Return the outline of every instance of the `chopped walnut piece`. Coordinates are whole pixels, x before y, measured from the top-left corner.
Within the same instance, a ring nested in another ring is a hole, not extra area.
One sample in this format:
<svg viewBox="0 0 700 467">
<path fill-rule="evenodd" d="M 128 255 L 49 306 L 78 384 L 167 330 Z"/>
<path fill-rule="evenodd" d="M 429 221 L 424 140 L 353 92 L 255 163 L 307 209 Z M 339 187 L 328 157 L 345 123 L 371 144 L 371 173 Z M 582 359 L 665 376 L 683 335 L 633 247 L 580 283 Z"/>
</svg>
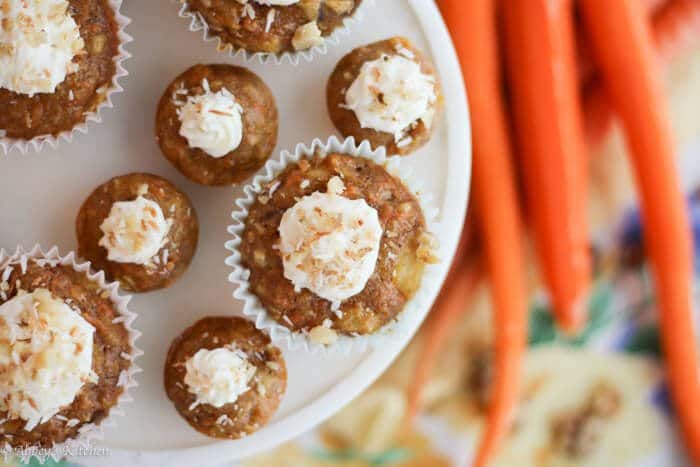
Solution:
<svg viewBox="0 0 700 467">
<path fill-rule="evenodd" d="M 338 195 L 342 195 L 345 190 L 344 184 L 341 178 L 336 176 L 330 179 L 327 185 L 327 189 L 328 193 L 330 193 Z"/>
<path fill-rule="evenodd" d="M 309 337 L 311 342 L 319 344 L 328 345 L 332 344 L 336 342 L 338 338 L 337 332 L 330 328 L 330 321 L 326 320 L 322 325 L 317 326 L 313 328 L 309 331 Z"/>
<path fill-rule="evenodd" d="M 329 8 L 338 14 L 344 14 L 350 12 L 354 6 L 354 0 L 326 0 L 325 4 Z"/>
<path fill-rule="evenodd" d="M 428 232 L 424 232 L 419 239 L 419 245 L 417 249 L 417 256 L 420 261 L 427 264 L 435 264 L 439 262 L 439 258 L 435 255 L 439 247 L 439 242 L 435 236 Z"/>
<path fill-rule="evenodd" d="M 317 23 L 313 21 L 298 27 L 292 39 L 292 44 L 295 50 L 302 50 L 310 48 L 323 43 L 323 38 Z"/>
<path fill-rule="evenodd" d="M 108 37 L 104 34 L 99 34 L 91 37 L 88 43 L 88 49 L 93 55 L 101 53 L 104 49 L 107 43 Z"/>
<path fill-rule="evenodd" d="M 301 0 L 299 5 L 303 9 L 305 15 L 310 21 L 314 21 L 318 19 L 321 5 L 321 0 Z"/>
<path fill-rule="evenodd" d="M 267 265 L 267 261 L 265 253 L 265 251 L 261 249 L 257 249 L 254 253 L 254 260 L 258 265 L 263 267 Z"/>
</svg>

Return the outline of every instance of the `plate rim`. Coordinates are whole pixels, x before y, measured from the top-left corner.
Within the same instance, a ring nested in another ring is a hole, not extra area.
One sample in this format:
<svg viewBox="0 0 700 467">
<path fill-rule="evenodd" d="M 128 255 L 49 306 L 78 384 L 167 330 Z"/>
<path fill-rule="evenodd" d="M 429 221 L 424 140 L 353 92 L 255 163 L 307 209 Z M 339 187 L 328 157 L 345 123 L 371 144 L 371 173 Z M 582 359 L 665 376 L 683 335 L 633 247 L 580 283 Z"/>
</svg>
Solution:
<svg viewBox="0 0 700 467">
<path fill-rule="evenodd" d="M 394 361 L 415 334 L 428 313 L 427 309 L 422 313 L 417 315 L 410 324 L 411 332 L 389 343 L 382 351 L 370 350 L 367 356 L 340 382 L 309 404 L 273 424 L 274 429 L 256 435 L 254 443 L 246 443 L 245 438 L 234 442 L 223 440 L 204 445 L 177 449 L 127 449 L 110 447 L 106 440 L 98 444 L 109 449 L 109 455 L 102 458 L 91 458 L 99 465 L 148 465 L 194 465 L 205 459 L 211 464 L 229 462 L 254 455 L 273 448 L 311 430 L 335 414 L 368 388 Z M 466 217 L 471 184 L 471 164 L 472 154 L 469 106 L 460 66 L 454 46 L 434 0 L 406 0 L 420 24 L 429 46 L 444 89 L 449 89 L 453 98 L 447 99 L 443 124 L 447 125 L 448 141 L 447 175 L 443 202 L 440 206 L 439 218 L 441 224 L 457 222 L 461 225 Z M 450 264 L 455 254 L 460 232 L 444 232 L 441 240 L 445 257 L 441 270 L 437 273 L 439 285 L 444 283 Z M 433 303 L 439 291 L 438 287 L 430 296 L 429 303 Z M 462 177 L 454 175 L 462 173 Z"/>
</svg>

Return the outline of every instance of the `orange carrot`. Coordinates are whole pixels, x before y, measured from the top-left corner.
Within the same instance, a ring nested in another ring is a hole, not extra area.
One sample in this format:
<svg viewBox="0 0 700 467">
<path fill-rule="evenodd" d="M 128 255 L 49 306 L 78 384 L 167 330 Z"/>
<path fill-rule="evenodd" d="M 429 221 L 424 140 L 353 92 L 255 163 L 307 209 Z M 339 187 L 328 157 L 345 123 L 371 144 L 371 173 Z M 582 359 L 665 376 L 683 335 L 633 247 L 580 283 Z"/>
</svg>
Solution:
<svg viewBox="0 0 700 467">
<path fill-rule="evenodd" d="M 479 245 L 478 239 L 476 235 L 475 215 L 470 212 L 467 216 L 462 231 L 455 253 L 454 259 L 445 282 L 445 286 L 449 285 L 451 276 L 456 273 L 456 269 L 460 266 L 463 260 L 468 257 L 473 258 L 476 256 Z"/>
<path fill-rule="evenodd" d="M 657 52 L 663 63 L 667 63 L 691 47 L 696 46 L 700 35 L 700 1 L 694 0 L 670 0 L 658 11 L 653 20 L 653 33 Z M 600 143 L 611 127 L 613 122 L 613 113 L 611 108 L 601 80 L 593 74 L 588 81 L 583 81 L 584 95 L 583 102 L 587 140 L 594 145 Z"/>
<path fill-rule="evenodd" d="M 613 124 L 613 114 L 606 91 L 600 79 L 596 78 L 590 87 L 584 88 L 583 93 L 583 102 L 584 124 L 586 140 L 590 147 L 597 147 L 603 140 L 610 130 Z"/>
<path fill-rule="evenodd" d="M 577 29 L 578 61 L 578 69 L 579 79 L 581 83 L 589 83 L 595 76 L 596 72 L 587 42 L 581 28 Z M 652 17 L 668 4 L 673 2 L 673 0 L 639 0 L 643 9 Z"/>
<path fill-rule="evenodd" d="M 435 303 L 424 327 L 424 339 L 408 392 L 407 415 L 406 420 L 410 424 L 421 409 L 423 390 L 433 372 L 438 357 L 460 316 L 467 311 L 468 304 L 473 297 L 476 288 L 483 276 L 482 268 L 479 259 L 463 257 L 457 258 L 449 278 Z"/>
<path fill-rule="evenodd" d="M 522 356 L 525 351 L 527 302 L 523 239 L 524 235 L 516 188 L 516 179 L 512 159 L 512 150 L 503 100 L 501 72 L 499 60 L 495 5 L 495 0 L 440 0 L 439 4 L 459 55 L 470 101 L 474 147 L 473 162 L 473 199 L 479 236 L 484 248 L 486 264 L 491 287 L 494 315 L 495 353 L 493 382 L 486 428 L 478 450 L 474 466 L 483 467 L 490 461 L 510 427 L 519 395 Z"/>
<path fill-rule="evenodd" d="M 688 214 L 675 163 L 675 152 L 661 77 L 661 72 L 654 47 L 652 30 L 635 0 L 581 0 L 580 4 L 597 63 L 611 102 L 622 122 L 640 195 L 640 202 L 645 231 L 644 239 L 656 285 L 657 302 L 659 306 L 661 335 L 670 390 L 683 437 L 693 465 L 700 465 L 700 375 L 691 301 L 692 244 Z"/>
<path fill-rule="evenodd" d="M 640 0 L 641 5 L 640 6 L 645 9 L 646 12 L 651 14 L 655 13 L 665 4 L 669 2 L 669 0 Z"/>
<path fill-rule="evenodd" d="M 700 3 L 696 0 L 672 0 L 654 16 L 654 41 L 663 61 L 669 61 L 691 47 L 696 46 L 700 33 Z"/>
<path fill-rule="evenodd" d="M 423 390 L 431 375 L 437 358 L 445 341 L 449 336 L 449 332 L 462 312 L 465 311 L 481 274 L 480 265 L 477 258 L 474 222 L 474 216 L 470 214 L 467 218 L 457 247 L 453 261 L 442 289 L 432 308 L 425 324 L 423 348 L 418 357 L 413 377 L 408 392 L 408 407 L 406 421 L 410 424 L 418 413 L 421 407 Z"/>
<path fill-rule="evenodd" d="M 503 3 L 504 28 L 513 115 L 519 144 L 520 162 L 526 205 L 531 220 L 542 271 L 552 299 L 553 309 L 559 325 L 564 330 L 572 333 L 579 330 L 586 320 L 586 299 L 591 277 L 591 258 L 588 240 L 586 193 L 587 183 L 587 165 L 576 73 L 574 51 L 573 8 L 571 0 L 509 0 Z"/>
</svg>

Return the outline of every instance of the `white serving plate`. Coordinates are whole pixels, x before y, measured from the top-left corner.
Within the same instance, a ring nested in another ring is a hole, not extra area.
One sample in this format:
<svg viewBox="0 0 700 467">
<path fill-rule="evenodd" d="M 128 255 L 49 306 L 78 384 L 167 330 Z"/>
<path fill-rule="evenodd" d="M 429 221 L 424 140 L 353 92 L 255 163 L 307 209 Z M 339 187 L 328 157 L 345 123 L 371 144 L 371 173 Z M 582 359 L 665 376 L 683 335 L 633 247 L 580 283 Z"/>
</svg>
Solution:
<svg viewBox="0 0 700 467">
<path fill-rule="evenodd" d="M 198 465 L 230 461 L 267 450 L 306 431 L 335 413 L 373 382 L 395 358 L 411 337 L 406 335 L 377 350 L 351 355 L 311 355 L 303 351 L 284 351 L 289 373 L 287 393 L 273 421 L 256 433 L 238 441 L 217 441 L 200 435 L 181 419 L 164 393 L 162 382 L 163 363 L 170 341 L 186 327 L 205 315 L 239 314 L 242 305 L 232 298 L 233 286 L 226 280 L 230 269 L 223 263 L 228 253 L 224 248 L 234 199 L 240 194 L 239 189 L 202 187 L 188 181 L 171 166 L 160 153 L 154 138 L 154 118 L 157 102 L 166 86 L 176 75 L 195 63 L 231 63 L 248 66 L 265 80 L 275 94 L 280 112 L 280 135 L 277 150 L 335 134 L 325 107 L 325 82 L 337 61 L 354 47 L 396 35 L 405 35 L 432 58 L 440 74 L 446 99 L 446 112 L 433 139 L 424 149 L 402 160 L 419 175 L 438 208 L 443 256 L 438 275 L 444 278 L 457 242 L 465 214 L 470 182 L 471 153 L 468 111 L 458 63 L 446 29 L 432 0 L 375 0 L 349 35 L 340 35 L 340 44 L 329 48 L 328 54 L 300 66 L 246 63 L 217 52 L 214 43 L 204 43 L 200 34 L 187 31 L 188 22 L 177 17 L 178 7 L 172 0 L 126 0 L 122 11 L 134 21 L 126 30 L 135 40 L 126 47 L 134 56 L 124 64 L 130 73 L 122 82 L 126 92 L 114 96 L 115 108 L 104 112 L 104 122 L 90 127 L 88 135 L 78 135 L 71 145 L 63 143 L 57 149 L 24 155 L 14 152 L 0 160 L 0 213 L 0 246 L 13 250 L 17 244 L 58 245 L 63 253 L 76 248 L 74 220 L 81 203 L 96 186 L 116 175 L 137 171 L 153 172 L 171 180 L 190 196 L 200 217 L 200 246 L 191 266 L 181 281 L 166 290 L 134 296 L 130 308 L 140 315 L 134 325 L 145 334 L 137 343 L 146 353 L 138 362 L 145 372 L 137 376 L 140 386 L 133 391 L 135 401 L 126 405 L 126 417 L 116 417 L 116 426 L 107 429 L 103 446 L 108 448 L 109 456 L 74 459 L 81 464 L 152 466 Z M 428 309 L 408 323 L 414 333 Z M 438 293 L 439 283 L 430 290 L 431 299 Z"/>
</svg>

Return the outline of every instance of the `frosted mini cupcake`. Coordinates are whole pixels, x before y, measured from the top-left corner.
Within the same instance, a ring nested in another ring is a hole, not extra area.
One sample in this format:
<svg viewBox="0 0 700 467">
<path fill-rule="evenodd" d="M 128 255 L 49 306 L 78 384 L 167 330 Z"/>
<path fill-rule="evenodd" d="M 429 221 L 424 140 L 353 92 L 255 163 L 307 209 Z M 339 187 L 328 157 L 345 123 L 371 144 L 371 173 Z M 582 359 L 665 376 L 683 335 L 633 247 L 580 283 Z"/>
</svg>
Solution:
<svg viewBox="0 0 700 467">
<path fill-rule="evenodd" d="M 322 44 L 327 36 L 343 25 L 344 20 L 352 16 L 363 0 L 181 0 L 184 5 L 182 15 L 196 15 L 208 32 L 218 37 L 221 41 L 237 50 L 243 50 L 253 53 L 279 54 L 306 50 Z"/>
<path fill-rule="evenodd" d="M 88 275 L 87 264 L 80 272 L 76 265 L 68 260 L 21 254 L 7 259 L 0 252 L 0 445 L 26 449 L 48 448 L 80 438 L 93 431 L 110 413 L 129 386 L 134 371 L 132 359 L 138 352 L 133 348 L 134 331 L 129 327 L 134 316 L 126 310 L 124 300 L 97 278 Z"/>
<path fill-rule="evenodd" d="M 109 279 L 119 281 L 124 289 L 137 292 L 143 292 L 167 287 L 176 281 L 185 271 L 193 258 L 198 241 L 199 226 L 197 217 L 189 198 L 169 181 L 155 175 L 140 173 L 134 173 L 113 178 L 95 189 L 82 205 L 76 220 L 76 231 L 79 255 L 91 261 L 94 267 L 105 272 Z"/>
<path fill-rule="evenodd" d="M 279 349 L 272 345 L 268 336 L 256 329 L 252 323 L 240 317 L 208 317 L 197 322 L 174 340 L 168 353 L 164 371 L 165 391 L 181 416 L 196 430 L 208 436 L 218 438 L 237 439 L 255 431 L 265 424 L 275 412 L 286 389 L 287 374 L 284 360 Z"/>
<path fill-rule="evenodd" d="M 190 68 L 175 79 L 166 90 L 159 103 L 156 118 L 156 136 L 161 150 L 167 159 L 186 176 L 195 182 L 206 185 L 229 185 L 245 180 L 262 166 L 273 151 L 277 141 L 278 129 L 278 112 L 272 92 L 258 76 L 244 68 L 227 65 L 197 65 Z"/>
<path fill-rule="evenodd" d="M 439 80 L 431 63 L 406 39 L 397 37 L 363 46 L 352 51 L 338 63 L 327 84 L 327 106 L 330 117 L 337 129 L 345 137 L 353 136 L 357 141 L 368 140 L 374 149 L 384 146 L 388 155 L 406 155 L 415 151 L 428 142 L 436 126 L 443 104 L 443 98 Z"/>
<path fill-rule="evenodd" d="M 30 141 L 36 138 L 54 137 L 71 130 L 94 114 L 100 105 L 108 99 L 108 92 L 116 88 L 115 79 L 118 73 L 120 54 L 120 26 L 114 6 L 122 2 L 103 0 L 3 0 L 0 9 L 0 96 L 0 142 Z"/>
<path fill-rule="evenodd" d="M 243 220 L 244 225 L 238 249 L 249 292 L 257 297 L 268 316 L 291 332 L 307 334 L 312 343 L 333 344 L 340 335 L 353 336 L 373 334 L 397 318 L 420 287 L 425 266 L 435 261 L 436 241 L 430 233 L 419 201 L 401 179 L 393 175 L 383 166 L 369 159 L 340 153 L 317 154 L 289 164 L 273 179 L 262 186 Z"/>
</svg>

